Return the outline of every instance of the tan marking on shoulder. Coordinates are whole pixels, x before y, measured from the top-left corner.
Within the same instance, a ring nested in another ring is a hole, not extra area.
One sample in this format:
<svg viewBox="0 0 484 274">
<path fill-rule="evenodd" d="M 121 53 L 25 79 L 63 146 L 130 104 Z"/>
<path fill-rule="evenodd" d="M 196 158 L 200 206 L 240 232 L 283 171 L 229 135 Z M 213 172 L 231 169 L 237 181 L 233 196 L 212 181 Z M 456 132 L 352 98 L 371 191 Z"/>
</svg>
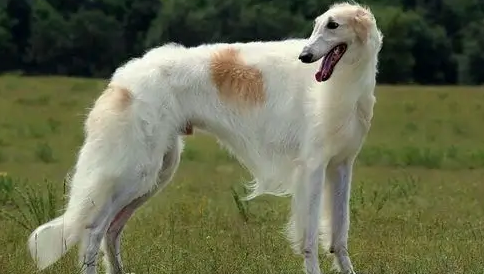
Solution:
<svg viewBox="0 0 484 274">
<path fill-rule="evenodd" d="M 261 71 L 254 67 L 247 65 L 240 56 L 239 51 L 233 48 L 227 48 L 214 53 L 212 56 L 210 67 L 211 71 L 211 79 L 218 90 L 221 98 L 225 100 L 236 101 L 234 102 L 255 105 L 260 104 L 265 102 L 266 97 L 264 89 L 264 85 Z"/>
</svg>

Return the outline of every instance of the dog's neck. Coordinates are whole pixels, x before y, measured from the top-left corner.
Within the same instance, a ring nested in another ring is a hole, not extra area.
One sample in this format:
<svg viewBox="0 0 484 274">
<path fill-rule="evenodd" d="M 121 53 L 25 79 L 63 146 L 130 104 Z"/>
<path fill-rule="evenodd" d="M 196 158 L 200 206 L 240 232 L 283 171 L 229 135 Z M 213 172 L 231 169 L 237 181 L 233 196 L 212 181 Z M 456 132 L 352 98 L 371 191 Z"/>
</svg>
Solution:
<svg viewBox="0 0 484 274">
<path fill-rule="evenodd" d="M 347 52 L 340 61 L 339 64 L 341 68 L 338 71 L 336 77 L 341 76 L 346 78 L 351 77 L 352 79 L 360 77 L 369 77 L 369 75 L 374 74 L 376 70 L 377 64 L 377 54 L 374 53 L 373 47 L 369 47 L 365 48 L 361 48 L 357 50 Z"/>
<path fill-rule="evenodd" d="M 325 116 L 320 119 L 330 121 L 338 121 L 342 122 L 348 119 L 348 115 L 353 115 L 357 112 L 358 106 L 360 100 L 366 100 L 373 97 L 375 81 L 377 60 L 374 58 L 359 58 L 355 63 L 341 62 L 329 80 L 323 83 L 316 83 L 315 96 L 321 97 L 317 100 L 320 105 L 316 106 Z M 373 108 L 373 105 L 367 107 Z"/>
<path fill-rule="evenodd" d="M 360 97 L 369 90 L 361 85 L 369 85 L 374 84 L 377 70 L 377 60 L 373 58 L 361 58 L 351 63 L 341 60 L 339 67 L 336 68 L 331 77 L 327 82 L 320 85 L 321 93 L 328 100 L 336 105 L 355 105 Z"/>
</svg>

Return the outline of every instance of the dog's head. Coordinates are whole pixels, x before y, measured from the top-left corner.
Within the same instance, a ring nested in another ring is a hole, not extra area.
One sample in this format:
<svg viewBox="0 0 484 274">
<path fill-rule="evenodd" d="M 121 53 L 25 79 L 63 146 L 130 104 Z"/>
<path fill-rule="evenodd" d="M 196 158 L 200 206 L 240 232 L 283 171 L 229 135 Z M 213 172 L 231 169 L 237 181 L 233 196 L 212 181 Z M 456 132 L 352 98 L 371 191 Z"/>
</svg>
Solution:
<svg viewBox="0 0 484 274">
<path fill-rule="evenodd" d="M 344 56 L 348 55 L 348 61 L 353 63 L 365 56 L 376 56 L 381 47 L 383 36 L 377 27 L 375 18 L 369 9 L 356 4 L 342 3 L 331 6 L 329 10 L 316 18 L 313 30 L 307 44 L 303 49 L 298 58 L 305 63 L 312 63 L 324 57 L 320 68 L 316 75 L 316 80 L 320 82 L 328 80 L 333 72 L 336 65 Z"/>
</svg>

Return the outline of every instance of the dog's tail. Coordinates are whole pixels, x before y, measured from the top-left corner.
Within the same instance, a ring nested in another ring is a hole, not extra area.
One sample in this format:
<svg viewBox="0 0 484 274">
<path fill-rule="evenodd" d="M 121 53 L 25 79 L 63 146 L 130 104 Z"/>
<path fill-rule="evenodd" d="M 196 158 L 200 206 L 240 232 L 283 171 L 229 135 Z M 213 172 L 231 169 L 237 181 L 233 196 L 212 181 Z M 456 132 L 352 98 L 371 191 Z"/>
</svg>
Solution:
<svg viewBox="0 0 484 274">
<path fill-rule="evenodd" d="M 28 244 L 31 255 L 35 260 L 39 269 L 41 270 L 52 264 L 65 254 L 78 240 L 78 236 L 75 232 L 75 223 L 71 222 L 63 216 L 60 216 L 51 221 L 40 226 L 29 236 Z"/>
<path fill-rule="evenodd" d="M 101 184 L 99 179 L 97 180 L 91 176 L 85 176 L 81 170 L 78 170 L 73 179 L 69 202 L 64 214 L 46 223 L 41 225 L 32 232 L 28 240 L 28 247 L 31 255 L 40 270 L 44 269 L 54 263 L 67 253 L 71 247 L 77 244 L 82 237 L 84 231 L 99 211 L 99 207 L 95 206 L 97 204 L 101 205 L 105 203 L 107 190 L 105 185 Z"/>
</svg>

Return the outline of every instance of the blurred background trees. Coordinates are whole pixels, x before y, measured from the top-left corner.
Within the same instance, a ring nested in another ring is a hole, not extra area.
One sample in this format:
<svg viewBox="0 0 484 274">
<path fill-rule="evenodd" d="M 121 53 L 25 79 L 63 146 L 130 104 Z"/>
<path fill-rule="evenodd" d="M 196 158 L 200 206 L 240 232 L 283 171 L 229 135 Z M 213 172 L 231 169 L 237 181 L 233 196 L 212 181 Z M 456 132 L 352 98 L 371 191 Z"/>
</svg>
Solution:
<svg viewBox="0 0 484 274">
<path fill-rule="evenodd" d="M 320 0 L 94 0 L 0 0 L 0 71 L 19 71 L 29 74 L 57 74 L 90 77 L 108 77 L 116 67 L 131 57 L 141 54 L 149 48 L 168 42 L 176 42 L 189 46 L 212 42 L 228 42 L 306 37 L 310 34 L 313 19 L 327 9 L 334 1 Z M 380 28 L 385 36 L 380 62 L 379 83 L 451 84 L 484 84 L 484 0 L 369 0 L 360 2 L 370 6 L 375 14 Z"/>
</svg>

